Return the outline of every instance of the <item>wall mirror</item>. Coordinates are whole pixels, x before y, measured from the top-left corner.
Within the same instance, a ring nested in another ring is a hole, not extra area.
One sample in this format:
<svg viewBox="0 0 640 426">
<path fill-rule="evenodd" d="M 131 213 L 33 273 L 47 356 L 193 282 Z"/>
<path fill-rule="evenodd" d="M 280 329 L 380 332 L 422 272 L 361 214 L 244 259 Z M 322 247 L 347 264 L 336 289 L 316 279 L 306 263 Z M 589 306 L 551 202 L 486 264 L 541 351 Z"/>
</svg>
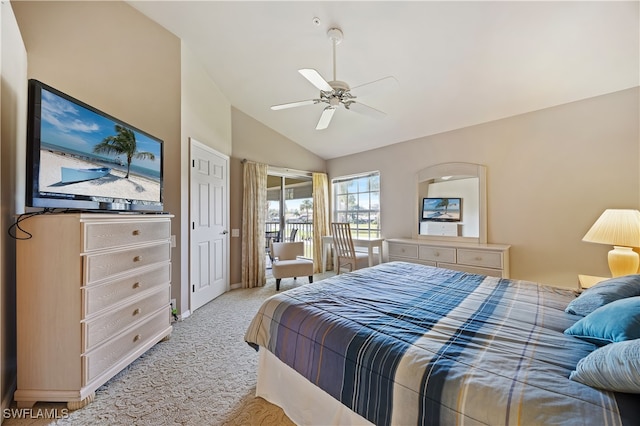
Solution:
<svg viewBox="0 0 640 426">
<path fill-rule="evenodd" d="M 487 243 L 486 220 L 486 167 L 481 165 L 470 163 L 444 163 L 425 168 L 417 173 L 417 190 L 416 225 L 414 229 L 414 238 L 447 241 L 455 241 L 477 243 Z"/>
</svg>

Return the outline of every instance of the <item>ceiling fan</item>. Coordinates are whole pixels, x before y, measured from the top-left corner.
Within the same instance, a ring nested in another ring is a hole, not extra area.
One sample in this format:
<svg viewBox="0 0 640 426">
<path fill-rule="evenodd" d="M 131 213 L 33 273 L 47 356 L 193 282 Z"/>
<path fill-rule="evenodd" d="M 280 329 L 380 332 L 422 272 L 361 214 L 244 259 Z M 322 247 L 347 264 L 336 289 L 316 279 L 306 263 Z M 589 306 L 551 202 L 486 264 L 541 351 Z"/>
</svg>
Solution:
<svg viewBox="0 0 640 426">
<path fill-rule="evenodd" d="M 343 32 L 337 28 L 330 28 L 327 34 L 333 45 L 333 81 L 327 81 L 314 69 L 309 68 L 297 70 L 311 83 L 320 90 L 319 98 L 270 106 L 272 110 L 278 110 L 321 103 L 328 104 L 324 109 L 315 129 L 320 130 L 327 128 L 337 108 L 341 106 L 348 110 L 354 111 L 375 118 L 384 118 L 385 113 L 362 103 L 358 100 L 356 95 L 350 91 L 353 90 L 360 95 L 375 92 L 379 92 L 397 86 L 397 80 L 391 76 L 386 77 L 351 88 L 346 82 L 336 80 L 336 47 L 343 39 Z"/>
</svg>

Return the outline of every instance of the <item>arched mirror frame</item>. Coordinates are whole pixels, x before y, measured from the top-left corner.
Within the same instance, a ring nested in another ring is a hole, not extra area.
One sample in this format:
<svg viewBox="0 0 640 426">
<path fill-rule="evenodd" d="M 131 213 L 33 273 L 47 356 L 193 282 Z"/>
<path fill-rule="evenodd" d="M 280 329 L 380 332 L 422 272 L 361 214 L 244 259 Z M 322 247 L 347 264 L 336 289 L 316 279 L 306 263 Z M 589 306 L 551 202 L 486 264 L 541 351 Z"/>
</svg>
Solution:
<svg viewBox="0 0 640 426">
<path fill-rule="evenodd" d="M 417 189 L 415 215 L 414 238 L 430 240 L 463 242 L 487 244 L 487 213 L 486 190 L 486 167 L 482 165 L 471 163 L 442 163 L 425 168 L 418 172 L 416 184 Z M 478 201 L 479 205 L 478 218 L 478 237 L 448 236 L 440 236 L 424 235 L 419 233 L 420 222 L 421 202 L 422 198 L 427 196 L 428 189 L 428 185 L 436 179 L 441 178 L 447 176 L 465 176 L 478 178 Z"/>
</svg>

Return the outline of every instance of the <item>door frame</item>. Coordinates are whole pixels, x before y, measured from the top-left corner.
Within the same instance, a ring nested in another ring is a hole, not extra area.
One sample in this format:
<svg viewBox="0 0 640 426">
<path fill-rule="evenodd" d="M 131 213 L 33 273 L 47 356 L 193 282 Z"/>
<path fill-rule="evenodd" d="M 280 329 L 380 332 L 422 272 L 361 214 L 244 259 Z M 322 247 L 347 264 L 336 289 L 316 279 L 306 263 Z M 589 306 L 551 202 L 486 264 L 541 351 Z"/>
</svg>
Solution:
<svg viewBox="0 0 640 426">
<path fill-rule="evenodd" d="M 193 180 L 192 181 L 193 166 L 193 146 L 197 147 L 225 160 L 226 162 L 224 196 L 225 208 L 223 213 L 226 226 L 229 229 L 230 207 L 230 157 L 205 144 L 189 136 L 189 187 L 188 192 L 189 196 L 188 203 L 189 216 L 188 221 L 189 238 L 188 261 L 188 283 L 187 283 L 189 298 L 189 307 L 190 313 L 193 313 L 192 305 L 192 297 L 193 293 L 190 288 L 192 283 L 192 262 L 193 258 L 192 247 L 192 231 L 191 224 L 193 220 L 192 209 L 192 199 L 191 199 Z M 224 245 L 225 255 L 224 269 L 225 281 L 225 292 L 230 291 L 230 234 L 229 232 Z"/>
</svg>

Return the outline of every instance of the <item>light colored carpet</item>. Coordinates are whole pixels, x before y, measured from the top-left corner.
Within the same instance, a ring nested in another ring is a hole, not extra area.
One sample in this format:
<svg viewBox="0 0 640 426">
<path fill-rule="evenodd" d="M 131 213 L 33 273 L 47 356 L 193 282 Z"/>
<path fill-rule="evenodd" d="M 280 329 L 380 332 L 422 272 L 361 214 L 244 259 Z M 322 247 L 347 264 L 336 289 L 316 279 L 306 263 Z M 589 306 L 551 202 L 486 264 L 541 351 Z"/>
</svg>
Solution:
<svg viewBox="0 0 640 426">
<path fill-rule="evenodd" d="M 67 417 L 55 420 L 7 418 L 6 412 L 3 426 L 79 425 L 257 425 L 265 426 L 292 424 L 280 408 L 254 396 L 256 383 L 257 352 L 244 342 L 244 333 L 263 300 L 276 293 L 274 279 L 269 279 L 267 285 L 261 288 L 232 290 L 197 310 L 186 320 L 175 323 L 171 339 L 158 344 L 97 390 L 95 401 L 80 410 L 69 412 Z M 51 416 L 52 411 L 42 411 L 56 409 L 58 415 L 63 414 L 66 404 L 37 403 L 27 417 Z M 283 279 L 280 292 L 308 282 L 306 278 L 298 278 L 297 283 L 292 279 Z M 318 281 L 333 274 L 315 275 L 314 280 Z"/>
</svg>

